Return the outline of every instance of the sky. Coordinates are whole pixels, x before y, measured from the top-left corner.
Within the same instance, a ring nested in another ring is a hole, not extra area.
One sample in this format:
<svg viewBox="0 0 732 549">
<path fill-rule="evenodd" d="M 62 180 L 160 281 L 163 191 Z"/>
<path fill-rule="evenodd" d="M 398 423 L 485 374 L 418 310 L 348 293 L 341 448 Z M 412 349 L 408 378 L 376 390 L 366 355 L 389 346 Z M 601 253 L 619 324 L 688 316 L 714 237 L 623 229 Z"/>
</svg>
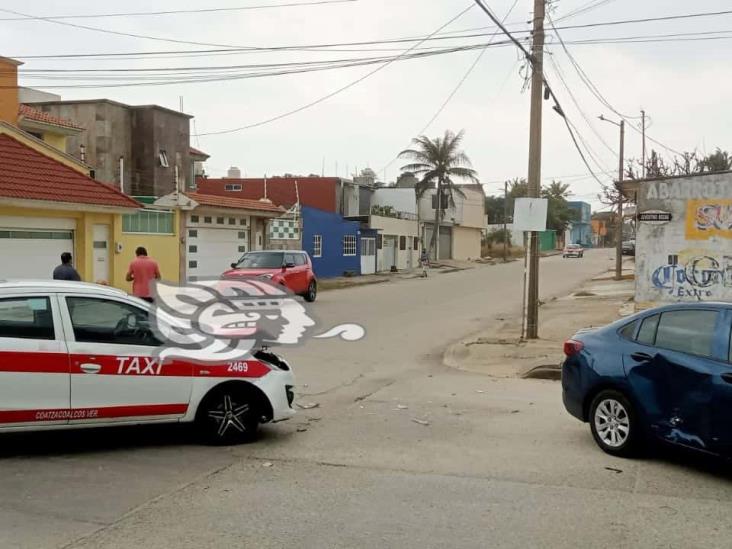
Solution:
<svg viewBox="0 0 732 549">
<path fill-rule="evenodd" d="M 395 180 L 404 161 L 394 159 L 420 131 L 433 138 L 448 130 L 465 132 L 463 146 L 488 194 L 499 194 L 506 179 L 527 176 L 530 92 L 524 89 L 524 68 L 516 47 L 503 45 L 485 50 L 472 50 L 418 59 L 300 74 L 148 86 L 139 85 L 101 88 L 78 88 L 79 83 L 97 85 L 102 82 L 96 73 L 63 72 L 37 74 L 32 71 L 55 69 L 165 68 L 299 62 L 401 54 L 411 46 L 422 47 L 466 45 L 503 41 L 486 14 L 474 6 L 444 28 L 440 28 L 474 2 L 470 0 L 360 0 L 310 5 L 273 7 L 310 0 L 214 0 L 108 1 L 91 5 L 87 1 L 4 0 L 0 6 L 0 55 L 22 60 L 20 84 L 59 94 L 65 99 L 107 98 L 131 104 L 154 104 L 180 109 L 194 116 L 191 134 L 204 134 L 248 126 L 287 113 L 362 79 L 345 90 L 305 110 L 267 124 L 231 133 L 191 136 L 191 144 L 212 155 L 206 166 L 211 177 L 223 177 L 230 166 L 237 166 L 248 177 L 289 173 L 349 176 L 369 166 L 386 182 Z M 554 0 L 550 13 L 571 55 L 608 104 L 635 125 L 642 109 L 649 115 L 648 135 L 672 150 L 711 152 L 717 147 L 732 149 L 729 128 L 732 115 L 732 74 L 728 69 L 732 45 L 732 14 L 670 21 L 570 29 L 564 26 L 731 9 L 729 0 Z M 620 117 L 592 94 L 556 38 L 548 35 L 544 71 L 567 116 L 590 151 L 588 163 L 602 182 L 609 183 L 618 171 L 618 127 L 596 119 L 600 114 L 617 121 Z M 390 51 L 242 51 L 184 57 L 106 58 L 29 58 L 38 55 L 200 50 L 214 47 L 118 35 L 41 20 L 20 20 L 6 9 L 38 17 L 237 7 L 270 6 L 266 9 L 136 16 L 71 18 L 56 21 L 163 39 L 242 47 L 286 46 L 386 40 L 489 27 L 475 32 L 489 35 L 453 40 L 362 46 Z M 601 186 L 581 160 L 562 118 L 544 101 L 542 175 L 545 183 L 555 179 L 568 183 L 575 198 L 602 207 L 596 198 Z M 531 19 L 533 0 L 484 0 L 519 38 Z M 625 43 L 573 44 L 578 41 L 713 31 L 719 39 Z M 641 135 L 629 127 L 626 134 L 625 158 L 641 156 Z M 648 146 L 669 157 L 668 150 L 648 141 Z M 590 9 L 572 16 L 574 11 L 587 5 Z"/>
</svg>

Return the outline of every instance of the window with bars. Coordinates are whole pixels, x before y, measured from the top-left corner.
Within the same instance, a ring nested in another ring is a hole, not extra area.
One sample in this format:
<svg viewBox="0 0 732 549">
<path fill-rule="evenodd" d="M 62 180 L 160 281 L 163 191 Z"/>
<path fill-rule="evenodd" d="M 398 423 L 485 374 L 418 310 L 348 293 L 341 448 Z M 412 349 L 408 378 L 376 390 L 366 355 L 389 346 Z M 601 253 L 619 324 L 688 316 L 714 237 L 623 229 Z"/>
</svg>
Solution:
<svg viewBox="0 0 732 549">
<path fill-rule="evenodd" d="M 419 248 L 419 239 L 418 237 L 414 237 L 413 240 L 413 250 L 418 250 Z"/>
<path fill-rule="evenodd" d="M 399 239 L 399 248 L 401 251 L 406 250 L 406 236 L 400 236 Z"/>
<path fill-rule="evenodd" d="M 357 251 L 356 239 L 356 235 L 345 235 L 343 238 L 343 256 L 355 256 Z"/>
<path fill-rule="evenodd" d="M 141 210 L 133 214 L 123 214 L 123 233 L 139 233 L 162 234 L 174 234 L 174 212 L 151 210 Z"/>
<path fill-rule="evenodd" d="M 317 258 L 322 257 L 322 235 L 313 235 L 313 257 Z"/>
</svg>

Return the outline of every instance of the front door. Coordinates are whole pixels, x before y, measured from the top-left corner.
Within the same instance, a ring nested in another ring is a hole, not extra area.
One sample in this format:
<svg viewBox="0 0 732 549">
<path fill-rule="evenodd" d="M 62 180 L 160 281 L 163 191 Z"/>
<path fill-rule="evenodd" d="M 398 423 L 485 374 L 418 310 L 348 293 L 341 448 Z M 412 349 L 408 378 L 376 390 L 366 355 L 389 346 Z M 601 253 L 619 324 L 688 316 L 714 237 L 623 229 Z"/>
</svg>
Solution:
<svg viewBox="0 0 732 549">
<path fill-rule="evenodd" d="M 669 311 L 645 318 L 636 337 L 637 345 L 631 345 L 624 359 L 629 381 L 648 418 L 653 433 L 661 438 L 671 442 L 699 449 L 709 450 L 719 445 L 718 436 L 715 432 L 716 416 L 721 413 L 729 414 L 730 410 L 719 410 L 718 387 L 722 387 L 727 395 L 728 402 L 732 402 L 732 386 L 723 379 L 729 372 L 729 367 L 720 360 L 719 338 L 721 327 L 721 314 L 716 310 L 699 308 Z"/>
<path fill-rule="evenodd" d="M 145 421 L 180 418 L 187 412 L 190 399 L 192 380 L 192 365 L 176 361 L 160 363 L 152 355 L 159 343 L 149 328 L 148 310 L 122 299 L 65 295 L 62 300 L 62 314 L 67 334 L 71 376 L 71 408 L 75 418 L 70 423 L 91 423 L 99 421 Z"/>
<path fill-rule="evenodd" d="M 305 258 L 302 254 L 294 253 L 284 253 L 284 260 L 286 268 L 285 275 L 287 285 L 295 294 L 302 294 L 306 292 L 308 283 L 307 276 L 307 264 Z"/>
<path fill-rule="evenodd" d="M 376 253 L 375 238 L 371 237 L 361 237 L 361 274 L 363 275 L 375 273 L 376 267 Z"/>
<path fill-rule="evenodd" d="M 102 224 L 95 224 L 93 227 L 93 282 L 99 282 L 103 281 L 108 283 L 109 279 L 109 226 Z"/>
<path fill-rule="evenodd" d="M 24 295 L 15 297 L 3 297 L 0 301 L 0 428 L 42 425 L 63 425 L 68 423 L 69 407 L 69 362 L 57 303 L 55 296 L 41 295 Z"/>
</svg>

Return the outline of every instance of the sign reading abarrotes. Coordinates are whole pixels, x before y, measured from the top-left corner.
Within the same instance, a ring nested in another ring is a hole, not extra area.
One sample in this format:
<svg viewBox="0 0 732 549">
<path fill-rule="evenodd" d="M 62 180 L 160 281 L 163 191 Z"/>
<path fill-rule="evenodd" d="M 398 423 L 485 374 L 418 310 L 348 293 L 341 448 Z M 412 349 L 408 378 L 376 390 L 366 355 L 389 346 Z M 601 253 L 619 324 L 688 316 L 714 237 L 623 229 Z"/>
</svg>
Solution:
<svg viewBox="0 0 732 549">
<path fill-rule="evenodd" d="M 548 200 L 544 198 L 515 198 L 513 224 L 514 230 L 525 231 L 546 231 L 546 225 L 548 206 Z"/>
</svg>

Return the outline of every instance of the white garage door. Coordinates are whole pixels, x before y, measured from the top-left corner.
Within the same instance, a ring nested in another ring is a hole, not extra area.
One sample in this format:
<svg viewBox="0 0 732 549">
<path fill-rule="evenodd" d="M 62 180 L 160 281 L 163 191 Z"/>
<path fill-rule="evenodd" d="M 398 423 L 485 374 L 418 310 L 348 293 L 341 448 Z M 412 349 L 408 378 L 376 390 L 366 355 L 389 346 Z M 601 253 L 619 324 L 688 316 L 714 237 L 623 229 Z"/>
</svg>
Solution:
<svg viewBox="0 0 732 549">
<path fill-rule="evenodd" d="M 0 267 L 0 278 L 21 278 L 52 279 L 53 269 L 61 263 L 60 257 L 62 253 L 67 252 L 73 253 L 73 231 L 57 229 L 6 229 L 0 228 L 0 255 L 5 258 Z"/>
<path fill-rule="evenodd" d="M 238 260 L 244 252 L 248 251 L 249 237 L 249 230 L 239 227 L 235 229 L 221 228 L 196 228 L 190 227 L 188 231 L 187 242 L 187 259 L 186 271 L 188 280 L 194 280 L 206 278 L 218 278 L 225 270 L 229 269 L 231 263 Z"/>
</svg>

